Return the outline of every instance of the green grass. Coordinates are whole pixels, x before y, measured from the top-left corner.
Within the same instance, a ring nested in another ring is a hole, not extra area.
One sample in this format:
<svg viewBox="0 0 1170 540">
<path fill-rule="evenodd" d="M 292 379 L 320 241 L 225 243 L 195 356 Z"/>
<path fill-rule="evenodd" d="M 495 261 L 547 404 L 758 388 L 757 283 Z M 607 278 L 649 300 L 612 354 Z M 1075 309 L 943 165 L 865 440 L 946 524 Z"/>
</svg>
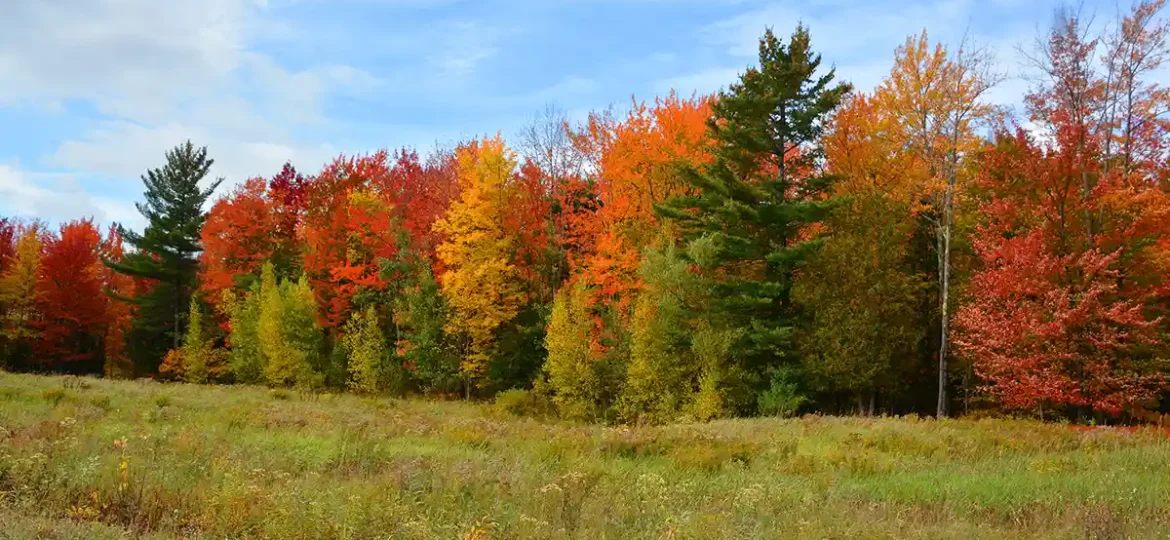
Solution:
<svg viewBox="0 0 1170 540">
<path fill-rule="evenodd" d="M 247 387 L 222 387 L 0 374 L 0 538 L 587 538 L 591 540 L 637 538 L 1159 538 L 1170 528 L 1170 440 L 1159 431 L 1083 430 L 1031 421 L 808 417 L 792 420 L 751 419 L 645 428 L 561 424 L 504 416 L 485 405 L 304 394 Z"/>
</svg>

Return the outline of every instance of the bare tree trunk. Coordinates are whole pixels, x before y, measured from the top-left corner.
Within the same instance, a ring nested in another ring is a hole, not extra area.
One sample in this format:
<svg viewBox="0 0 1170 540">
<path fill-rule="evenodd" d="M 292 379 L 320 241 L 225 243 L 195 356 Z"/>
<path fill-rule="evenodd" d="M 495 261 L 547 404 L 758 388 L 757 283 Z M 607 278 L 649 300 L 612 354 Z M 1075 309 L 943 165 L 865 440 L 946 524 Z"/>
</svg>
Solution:
<svg viewBox="0 0 1170 540">
<path fill-rule="evenodd" d="M 174 348 L 176 350 L 180 348 L 180 332 L 181 334 L 180 314 L 182 294 L 181 287 L 181 281 L 176 280 L 176 286 L 174 308 L 173 350 Z"/>
<path fill-rule="evenodd" d="M 944 193 L 942 225 L 938 230 L 939 251 L 940 309 L 940 343 L 938 357 L 938 395 L 936 415 L 939 419 L 947 415 L 947 367 L 949 319 L 949 286 L 951 235 L 953 220 L 954 192 L 956 185 L 957 165 L 956 167 L 957 152 L 952 149 L 946 189 Z"/>
</svg>

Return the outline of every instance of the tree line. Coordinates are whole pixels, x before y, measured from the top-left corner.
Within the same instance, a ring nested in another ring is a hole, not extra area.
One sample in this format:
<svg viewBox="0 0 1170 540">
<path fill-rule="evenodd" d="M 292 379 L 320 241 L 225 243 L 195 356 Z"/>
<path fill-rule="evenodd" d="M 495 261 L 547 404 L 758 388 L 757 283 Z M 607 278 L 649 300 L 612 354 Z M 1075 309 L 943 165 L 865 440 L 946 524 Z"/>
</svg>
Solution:
<svg viewBox="0 0 1170 540">
<path fill-rule="evenodd" d="M 1161 0 L 1146 0 L 1105 28 L 1095 29 L 1077 13 L 1059 11 L 1050 32 L 1019 54 L 1035 75 L 1020 119 L 989 102 L 988 93 L 1002 78 L 990 55 L 966 41 L 950 48 L 913 35 L 895 52 L 893 69 L 872 92 L 857 92 L 822 61 L 801 25 L 786 40 L 765 31 L 756 64 L 716 95 L 635 101 L 627 112 L 601 111 L 575 126 L 551 108 L 510 144 L 497 135 L 438 149 L 423 157 L 411 149 L 341 157 L 309 176 L 288 165 L 270 178 L 250 178 L 203 210 L 221 180 L 208 181 L 212 158 L 189 142 L 168 152 L 164 167 L 146 172 L 143 232 L 112 226 L 104 235 L 90 219 L 62 224 L 55 232 L 40 222 L 0 219 L 0 361 L 8 369 L 327 389 L 472 398 L 500 395 L 531 410 L 577 420 L 642 423 L 761 414 L 1006 411 L 1074 418 L 1132 416 L 1159 407 L 1166 388 L 1170 247 L 1170 167 L 1167 150 L 1169 92 L 1154 80 L 1169 50 Z"/>
</svg>

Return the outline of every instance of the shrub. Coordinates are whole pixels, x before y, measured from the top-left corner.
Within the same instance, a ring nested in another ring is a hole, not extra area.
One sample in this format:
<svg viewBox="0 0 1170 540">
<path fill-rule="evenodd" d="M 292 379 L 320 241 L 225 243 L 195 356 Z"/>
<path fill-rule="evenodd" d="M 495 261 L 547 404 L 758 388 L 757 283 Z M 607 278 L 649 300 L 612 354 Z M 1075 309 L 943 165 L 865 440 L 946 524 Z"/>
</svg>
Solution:
<svg viewBox="0 0 1170 540">
<path fill-rule="evenodd" d="M 808 398 L 799 392 L 799 387 L 795 380 L 796 376 L 794 371 L 790 368 L 785 367 L 771 370 L 771 386 L 766 390 L 760 393 L 758 397 L 758 409 L 761 415 L 769 416 L 792 417 L 800 407 Z"/>
<path fill-rule="evenodd" d="M 552 404 L 544 397 L 530 390 L 518 389 L 511 389 L 499 393 L 496 397 L 494 407 L 497 412 L 516 416 L 533 417 L 539 418 L 549 416 L 552 412 Z"/>
<path fill-rule="evenodd" d="M 67 375 L 61 380 L 62 387 L 66 389 L 75 389 L 86 390 L 90 388 L 91 386 L 84 377 L 72 375 Z"/>
<path fill-rule="evenodd" d="M 185 364 L 183 354 L 183 350 L 181 349 L 171 349 L 164 356 L 158 369 L 160 377 L 170 380 L 180 380 L 184 378 L 184 370 Z"/>
</svg>

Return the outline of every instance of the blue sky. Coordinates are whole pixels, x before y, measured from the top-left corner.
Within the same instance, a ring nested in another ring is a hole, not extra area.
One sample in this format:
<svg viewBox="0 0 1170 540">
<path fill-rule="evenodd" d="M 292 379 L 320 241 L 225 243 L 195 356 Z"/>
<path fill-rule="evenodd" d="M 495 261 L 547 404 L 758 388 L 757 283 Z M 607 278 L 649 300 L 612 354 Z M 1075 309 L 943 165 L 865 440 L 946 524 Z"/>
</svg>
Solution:
<svg viewBox="0 0 1170 540">
<path fill-rule="evenodd" d="M 250 176 L 271 176 L 286 159 L 310 173 L 337 154 L 407 146 L 427 148 L 498 131 L 510 136 L 551 103 L 578 120 L 591 111 L 676 90 L 683 94 L 717 91 L 754 60 L 756 40 L 767 25 L 786 36 L 800 20 L 810 27 L 814 46 L 843 78 L 868 91 L 890 67 L 893 51 L 907 36 L 929 28 L 931 39 L 954 44 L 966 34 L 995 53 L 1002 71 L 1011 76 L 991 97 L 1010 106 L 1027 90 L 1013 48 L 1028 45 L 1051 20 L 1057 2 L 1048 0 L 792 1 L 704 0 L 168 0 L 0 0 L 0 215 L 34 216 L 53 222 L 83 217 L 141 225 L 132 203 L 141 197 L 140 173 L 162 164 L 164 150 L 188 138 L 207 147 L 217 162 L 212 174 L 226 178 L 224 190 Z M 1085 1 L 1084 9 L 1104 22 L 1117 11 L 1114 1 Z"/>
</svg>

